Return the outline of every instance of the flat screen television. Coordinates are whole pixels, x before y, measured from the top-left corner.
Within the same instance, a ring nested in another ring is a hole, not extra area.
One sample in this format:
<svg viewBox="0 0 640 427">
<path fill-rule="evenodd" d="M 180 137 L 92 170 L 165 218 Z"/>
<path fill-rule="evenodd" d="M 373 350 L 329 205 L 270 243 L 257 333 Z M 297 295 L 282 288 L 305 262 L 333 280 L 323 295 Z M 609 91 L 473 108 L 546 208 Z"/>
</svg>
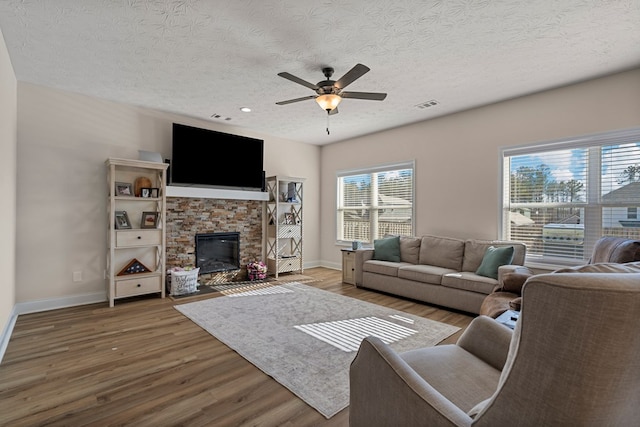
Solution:
<svg viewBox="0 0 640 427">
<path fill-rule="evenodd" d="M 263 188 L 263 157 L 264 141 L 256 139 L 173 123 L 172 156 L 170 166 L 170 185 L 219 188 L 258 191 Z"/>
</svg>

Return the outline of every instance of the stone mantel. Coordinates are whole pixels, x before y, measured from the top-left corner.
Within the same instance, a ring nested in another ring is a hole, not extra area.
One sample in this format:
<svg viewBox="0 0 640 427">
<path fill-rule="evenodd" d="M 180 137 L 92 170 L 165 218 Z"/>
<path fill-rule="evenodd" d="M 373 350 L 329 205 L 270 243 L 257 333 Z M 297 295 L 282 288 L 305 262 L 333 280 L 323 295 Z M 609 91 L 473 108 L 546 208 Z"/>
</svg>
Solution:
<svg viewBox="0 0 640 427">
<path fill-rule="evenodd" d="M 222 189 L 182 186 L 166 186 L 166 193 L 167 197 L 200 198 L 234 200 L 245 200 L 268 201 L 268 193 L 259 191 L 250 191 Z"/>
<path fill-rule="evenodd" d="M 192 266 L 196 266 L 195 251 L 195 235 L 201 233 L 226 232 L 240 232 L 240 265 L 243 272 L 240 278 L 244 278 L 245 267 L 248 262 L 263 259 L 262 219 L 263 211 L 263 202 L 258 200 L 246 200 L 199 197 L 195 196 L 191 197 L 174 196 L 167 198 L 166 215 L 166 261 L 168 268 Z M 236 277 L 237 270 L 229 273 L 214 273 L 217 283 L 232 281 L 232 277 Z"/>
</svg>

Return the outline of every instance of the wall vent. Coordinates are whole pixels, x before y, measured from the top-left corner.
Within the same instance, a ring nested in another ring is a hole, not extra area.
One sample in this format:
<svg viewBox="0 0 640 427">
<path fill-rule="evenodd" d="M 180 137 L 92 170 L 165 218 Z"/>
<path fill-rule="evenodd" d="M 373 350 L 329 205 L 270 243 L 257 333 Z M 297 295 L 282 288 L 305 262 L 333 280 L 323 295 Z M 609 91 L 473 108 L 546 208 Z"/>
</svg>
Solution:
<svg viewBox="0 0 640 427">
<path fill-rule="evenodd" d="M 229 117 L 224 117 L 216 113 L 215 113 L 210 116 L 210 117 L 214 119 L 224 120 L 228 121 L 233 119 Z"/>
<path fill-rule="evenodd" d="M 416 105 L 414 106 L 420 109 L 424 109 L 429 108 L 440 104 L 439 103 L 437 100 L 432 99 L 432 100 L 427 101 Z"/>
</svg>

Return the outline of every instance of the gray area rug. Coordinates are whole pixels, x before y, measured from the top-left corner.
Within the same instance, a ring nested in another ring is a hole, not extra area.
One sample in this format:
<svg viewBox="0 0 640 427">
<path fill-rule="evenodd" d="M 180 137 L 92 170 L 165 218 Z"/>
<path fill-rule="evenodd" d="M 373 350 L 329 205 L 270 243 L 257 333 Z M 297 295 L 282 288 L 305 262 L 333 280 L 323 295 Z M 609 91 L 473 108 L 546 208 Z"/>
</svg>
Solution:
<svg viewBox="0 0 640 427">
<path fill-rule="evenodd" d="M 174 306 L 177 310 L 291 391 L 328 419 L 349 405 L 349 366 L 363 337 L 375 334 L 396 350 L 403 351 L 434 345 L 458 331 L 456 327 L 301 284 L 302 283 L 263 283 L 221 291 L 225 296 Z"/>
</svg>

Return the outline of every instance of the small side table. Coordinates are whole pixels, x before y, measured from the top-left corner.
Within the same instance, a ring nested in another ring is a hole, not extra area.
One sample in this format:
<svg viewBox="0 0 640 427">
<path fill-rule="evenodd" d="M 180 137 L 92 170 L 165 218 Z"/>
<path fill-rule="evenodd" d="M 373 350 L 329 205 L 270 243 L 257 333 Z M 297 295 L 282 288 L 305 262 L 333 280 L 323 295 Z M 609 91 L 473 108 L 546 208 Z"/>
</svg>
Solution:
<svg viewBox="0 0 640 427">
<path fill-rule="evenodd" d="M 517 321 L 519 317 L 520 313 L 519 311 L 507 310 L 502 314 L 495 319 L 498 322 L 512 329 L 514 329 Z"/>
<path fill-rule="evenodd" d="M 350 284 L 355 285 L 355 251 L 350 249 L 342 249 L 342 282 Z"/>
</svg>

